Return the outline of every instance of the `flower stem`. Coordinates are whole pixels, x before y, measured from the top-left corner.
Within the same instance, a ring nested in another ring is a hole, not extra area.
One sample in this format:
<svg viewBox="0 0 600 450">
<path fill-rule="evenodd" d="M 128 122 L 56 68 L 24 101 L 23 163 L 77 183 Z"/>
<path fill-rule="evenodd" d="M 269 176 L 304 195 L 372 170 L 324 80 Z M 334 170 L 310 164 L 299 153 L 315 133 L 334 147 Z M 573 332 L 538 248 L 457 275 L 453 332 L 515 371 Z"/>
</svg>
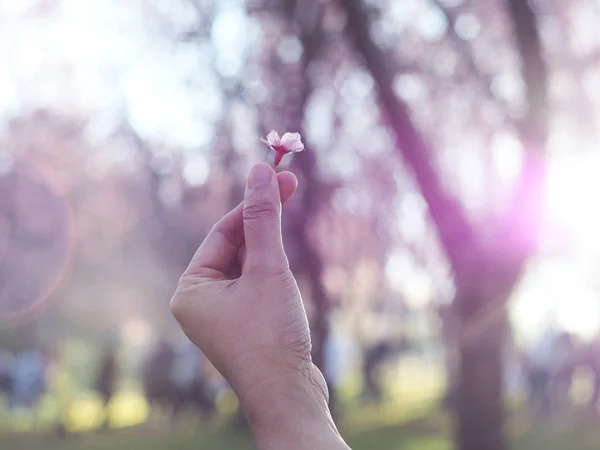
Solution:
<svg viewBox="0 0 600 450">
<path fill-rule="evenodd" d="M 274 169 L 276 169 L 279 165 L 280 164 L 285 153 L 285 152 L 280 151 L 276 151 L 274 162 Z"/>
</svg>

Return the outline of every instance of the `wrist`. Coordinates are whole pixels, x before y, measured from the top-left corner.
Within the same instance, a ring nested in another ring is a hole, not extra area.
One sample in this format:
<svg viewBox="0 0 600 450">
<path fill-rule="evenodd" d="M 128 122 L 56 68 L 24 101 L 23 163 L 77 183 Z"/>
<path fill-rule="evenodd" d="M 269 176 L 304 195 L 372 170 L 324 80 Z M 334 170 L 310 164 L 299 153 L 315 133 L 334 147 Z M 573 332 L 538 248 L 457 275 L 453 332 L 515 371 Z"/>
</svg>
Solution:
<svg viewBox="0 0 600 450">
<path fill-rule="evenodd" d="M 286 372 L 280 372 L 275 376 L 264 379 L 262 383 L 258 384 L 241 399 L 245 413 L 260 449 L 282 448 L 283 444 L 287 449 L 321 448 L 337 448 L 336 444 L 346 449 L 331 416 L 328 405 L 328 393 L 325 381 L 319 370 L 311 362 L 305 370 Z"/>
</svg>

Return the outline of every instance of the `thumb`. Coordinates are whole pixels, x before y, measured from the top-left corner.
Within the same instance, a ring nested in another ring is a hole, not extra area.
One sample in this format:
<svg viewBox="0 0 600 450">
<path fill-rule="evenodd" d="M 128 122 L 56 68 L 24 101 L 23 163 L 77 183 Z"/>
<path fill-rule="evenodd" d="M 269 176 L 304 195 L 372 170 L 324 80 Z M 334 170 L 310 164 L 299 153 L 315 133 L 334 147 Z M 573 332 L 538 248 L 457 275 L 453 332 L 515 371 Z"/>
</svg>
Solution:
<svg viewBox="0 0 600 450">
<path fill-rule="evenodd" d="M 265 163 L 258 163 L 251 168 L 249 173 L 243 207 L 243 221 L 246 252 L 245 269 L 278 270 L 283 265 L 287 266 L 287 260 L 283 247 L 281 231 L 281 204 L 278 179 L 273 169 Z"/>
</svg>

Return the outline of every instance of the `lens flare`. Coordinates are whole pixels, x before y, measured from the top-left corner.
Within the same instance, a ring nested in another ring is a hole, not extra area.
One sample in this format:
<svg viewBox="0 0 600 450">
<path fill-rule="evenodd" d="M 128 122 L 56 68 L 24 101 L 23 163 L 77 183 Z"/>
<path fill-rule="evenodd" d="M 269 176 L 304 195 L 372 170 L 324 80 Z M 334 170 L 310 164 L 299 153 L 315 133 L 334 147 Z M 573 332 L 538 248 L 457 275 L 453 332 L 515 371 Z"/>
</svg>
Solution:
<svg viewBox="0 0 600 450">
<path fill-rule="evenodd" d="M 14 326 L 28 322 L 38 317 L 49 305 L 53 295 L 67 274 L 75 247 L 75 221 L 70 201 L 54 178 L 43 170 L 28 165 L 19 168 L 5 177 L 1 186 L 3 201 L 0 208 L 4 205 L 4 228 L 0 230 L 0 237 L 4 242 L 3 253 L 0 257 L 0 274 L 3 278 L 0 284 L 0 326 Z"/>
</svg>

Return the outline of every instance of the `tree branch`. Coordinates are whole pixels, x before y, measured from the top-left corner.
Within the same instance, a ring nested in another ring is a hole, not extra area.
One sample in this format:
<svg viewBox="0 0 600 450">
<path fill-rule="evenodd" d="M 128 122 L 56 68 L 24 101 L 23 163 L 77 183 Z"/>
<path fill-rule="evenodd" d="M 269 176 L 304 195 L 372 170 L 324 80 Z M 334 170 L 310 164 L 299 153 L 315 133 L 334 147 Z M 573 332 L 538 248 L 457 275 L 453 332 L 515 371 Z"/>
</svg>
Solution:
<svg viewBox="0 0 600 450">
<path fill-rule="evenodd" d="M 527 109 L 519 130 L 526 154 L 526 160 L 513 198 L 506 215 L 500 225 L 506 227 L 512 246 L 516 252 L 515 256 L 522 262 L 532 253 L 537 250 L 540 231 L 544 215 L 542 199 L 546 167 L 544 159 L 546 149 L 549 117 L 548 71 L 544 58 L 535 14 L 528 0 L 506 0 L 507 9 L 514 28 L 517 49 L 521 60 L 523 81 L 526 87 Z"/>
<path fill-rule="evenodd" d="M 509 15 L 513 23 L 517 48 L 520 56 L 522 67 L 522 73 L 526 90 L 528 108 L 523 123 L 522 131 L 528 151 L 540 156 L 545 150 L 545 142 L 547 138 L 549 114 L 548 83 L 548 70 L 543 57 L 542 47 L 535 14 L 528 0 L 507 0 L 507 7 Z"/>
<path fill-rule="evenodd" d="M 464 62 L 471 73 L 476 79 L 484 92 L 491 100 L 499 105 L 503 110 L 508 111 L 508 105 L 494 94 L 491 88 L 492 84 L 492 80 L 490 76 L 482 72 L 478 67 L 473 54 L 472 50 L 466 41 L 461 38 L 456 31 L 456 16 L 445 6 L 441 0 L 431 0 L 434 5 L 443 13 L 448 23 L 448 30 L 447 35 L 452 41 L 457 50 L 463 57 Z"/>
<path fill-rule="evenodd" d="M 455 270 L 463 265 L 461 248 L 473 238 L 471 226 L 462 207 L 455 198 L 446 193 L 434 168 L 431 159 L 432 151 L 410 118 L 408 107 L 396 95 L 393 89 L 393 74 L 386 68 L 383 52 L 375 43 L 369 33 L 368 21 L 361 0 L 341 0 L 348 17 L 347 31 L 354 42 L 357 51 L 362 57 L 376 84 L 379 99 L 396 139 L 398 149 L 412 170 L 422 194 L 428 205 L 431 218 L 435 224 L 443 247 Z"/>
</svg>

